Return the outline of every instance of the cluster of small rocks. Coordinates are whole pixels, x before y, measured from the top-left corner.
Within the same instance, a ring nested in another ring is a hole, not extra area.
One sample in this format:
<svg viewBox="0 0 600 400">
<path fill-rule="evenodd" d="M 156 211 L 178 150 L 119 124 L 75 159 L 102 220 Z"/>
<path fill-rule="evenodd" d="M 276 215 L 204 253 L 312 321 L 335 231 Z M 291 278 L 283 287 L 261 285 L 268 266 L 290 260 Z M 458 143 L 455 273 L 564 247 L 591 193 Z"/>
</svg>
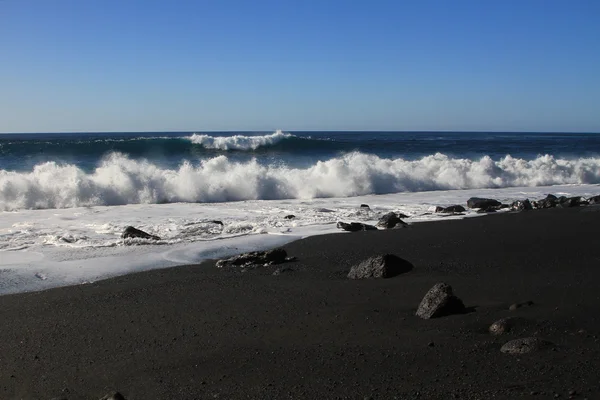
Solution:
<svg viewBox="0 0 600 400">
<path fill-rule="evenodd" d="M 554 208 L 554 207 L 565 208 L 575 207 L 587 205 L 600 204 L 600 195 L 591 197 L 586 199 L 580 196 L 571 197 L 559 196 L 548 194 L 545 198 L 535 201 L 531 201 L 528 199 L 514 201 L 510 204 L 504 204 L 499 201 L 494 199 L 473 197 L 467 200 L 467 207 L 470 209 L 476 209 L 478 213 L 487 213 L 494 212 L 501 209 L 509 209 L 513 211 L 521 211 L 537 209 Z M 461 214 L 467 210 L 461 205 L 452 205 L 445 207 L 436 206 L 435 213 Z"/>
</svg>

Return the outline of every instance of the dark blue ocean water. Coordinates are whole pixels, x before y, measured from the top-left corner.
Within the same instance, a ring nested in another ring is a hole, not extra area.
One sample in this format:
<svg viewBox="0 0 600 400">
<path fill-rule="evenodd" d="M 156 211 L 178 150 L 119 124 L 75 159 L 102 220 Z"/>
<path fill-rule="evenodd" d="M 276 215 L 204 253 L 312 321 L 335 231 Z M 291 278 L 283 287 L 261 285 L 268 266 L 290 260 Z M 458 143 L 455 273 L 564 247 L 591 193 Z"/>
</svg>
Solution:
<svg viewBox="0 0 600 400">
<path fill-rule="evenodd" d="M 275 200 L 301 198 L 349 197 L 371 194 L 489 188 L 600 184 L 600 134 L 385 132 L 276 132 L 248 133 L 129 133 L 0 135 L 0 210 L 76 207 L 80 206 L 186 202 L 204 203 L 251 200 Z"/>
<path fill-rule="evenodd" d="M 228 132 L 194 133 L 190 132 L 151 133 L 66 133 L 6 134 L 0 135 L 0 170 L 25 172 L 32 170 L 34 166 L 49 161 L 77 166 L 85 171 L 93 171 L 102 159 L 112 153 L 120 153 L 134 160 L 146 160 L 165 168 L 176 168 L 185 160 L 194 163 L 224 154 L 232 161 L 247 161 L 254 158 L 262 164 L 281 164 L 305 168 L 319 161 L 324 161 L 352 152 L 358 152 L 376 155 L 380 158 L 413 160 L 438 153 L 454 158 L 477 159 L 487 155 L 496 161 L 507 155 L 528 160 L 547 154 L 560 158 L 571 159 L 585 157 L 598 157 L 600 153 L 600 134 L 588 133 L 503 133 L 467 132 L 292 132 L 285 133 L 261 132 L 232 133 Z"/>
</svg>

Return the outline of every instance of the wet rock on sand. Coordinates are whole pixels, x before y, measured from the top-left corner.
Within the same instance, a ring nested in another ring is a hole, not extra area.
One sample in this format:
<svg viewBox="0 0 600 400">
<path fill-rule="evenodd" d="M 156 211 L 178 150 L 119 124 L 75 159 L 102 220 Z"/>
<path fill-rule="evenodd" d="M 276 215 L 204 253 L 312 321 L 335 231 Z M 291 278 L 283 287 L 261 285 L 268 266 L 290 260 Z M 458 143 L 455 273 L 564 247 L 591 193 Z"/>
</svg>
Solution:
<svg viewBox="0 0 600 400">
<path fill-rule="evenodd" d="M 435 212 L 442 213 L 461 213 L 466 211 L 466 210 L 463 206 L 459 205 L 450 205 L 452 206 L 444 207 L 436 207 L 436 208 Z"/>
<path fill-rule="evenodd" d="M 160 236 L 152 235 L 148 233 L 133 227 L 134 226 L 127 226 L 122 234 L 122 238 L 138 238 L 156 240 L 160 240 Z"/>
<path fill-rule="evenodd" d="M 287 257 L 287 252 L 283 249 L 274 249 L 267 251 L 258 251 L 246 253 L 217 261 L 216 265 L 218 268 L 227 267 L 232 267 L 253 268 L 261 266 L 279 264 L 287 261 L 291 261 L 293 259 Z"/>
<path fill-rule="evenodd" d="M 407 224 L 403 221 L 400 218 L 395 212 L 389 212 L 381 217 L 378 221 L 377 226 L 387 229 L 397 228 L 406 226 Z"/>
<path fill-rule="evenodd" d="M 529 337 L 527 338 L 521 338 L 509 341 L 501 347 L 500 351 L 504 353 L 511 354 L 524 354 L 542 350 L 547 349 L 553 346 L 553 343 L 534 337 Z"/>
<path fill-rule="evenodd" d="M 517 211 L 531 210 L 534 208 L 528 198 L 524 200 L 518 200 L 512 203 L 511 205 L 511 209 Z"/>
<path fill-rule="evenodd" d="M 578 207 L 582 205 L 587 205 L 588 203 L 587 201 L 583 200 L 581 196 L 577 196 L 575 197 L 565 198 L 561 198 L 560 197 L 558 206 L 563 208 Z"/>
<path fill-rule="evenodd" d="M 595 196 L 591 197 L 588 200 L 589 205 L 600 204 L 600 195 Z"/>
<path fill-rule="evenodd" d="M 411 263 L 399 257 L 392 254 L 379 255 L 381 256 L 372 257 L 352 267 L 348 274 L 348 278 L 353 279 L 387 278 L 390 278 L 406 272 L 409 272 L 413 267 Z"/>
<path fill-rule="evenodd" d="M 537 208 L 539 209 L 552 208 L 556 206 L 558 202 L 557 197 L 551 194 L 547 194 L 546 198 L 536 201 L 533 205 Z"/>
<path fill-rule="evenodd" d="M 362 223 L 354 222 L 349 223 L 341 222 L 341 221 L 337 223 L 337 228 L 341 229 L 345 231 L 355 232 L 359 231 L 376 230 L 378 229 L 374 226 Z"/>
<path fill-rule="evenodd" d="M 498 200 L 492 199 L 473 197 L 467 200 L 467 206 L 470 208 L 476 208 L 488 210 L 489 209 L 496 209 L 501 207 L 502 205 Z"/>
<path fill-rule="evenodd" d="M 455 296 L 451 286 L 445 283 L 437 283 L 429 290 L 422 300 L 416 312 L 416 315 L 424 319 L 436 318 L 453 314 L 457 314 L 464 313 L 466 310 L 462 300 Z"/>
</svg>

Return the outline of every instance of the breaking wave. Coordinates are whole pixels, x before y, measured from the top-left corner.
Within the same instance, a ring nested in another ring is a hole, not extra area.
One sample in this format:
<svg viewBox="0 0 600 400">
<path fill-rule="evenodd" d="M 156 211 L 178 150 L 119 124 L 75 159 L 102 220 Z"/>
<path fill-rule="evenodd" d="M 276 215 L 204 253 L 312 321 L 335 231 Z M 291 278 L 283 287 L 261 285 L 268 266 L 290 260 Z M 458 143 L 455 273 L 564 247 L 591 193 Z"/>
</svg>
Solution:
<svg viewBox="0 0 600 400">
<path fill-rule="evenodd" d="M 358 152 L 319 162 L 307 168 L 294 168 L 278 165 L 265 166 L 254 160 L 247 162 L 236 162 L 223 155 L 195 164 L 184 162 L 176 169 L 166 169 L 147 161 L 134 160 L 120 153 L 111 153 L 89 174 L 75 165 L 46 162 L 35 166 L 31 172 L 19 172 L 0 170 L 0 210 L 65 208 L 81 206 L 184 202 L 218 202 L 263 199 L 280 199 L 359 196 L 359 195 L 456 189 L 467 189 L 600 183 L 600 158 L 561 159 L 546 155 L 529 160 L 507 156 L 495 161 L 488 156 L 475 160 L 449 157 L 439 153 L 416 160 L 388 159 Z"/>
<path fill-rule="evenodd" d="M 289 138 L 296 137 L 293 135 L 277 130 L 275 133 L 261 136 L 247 136 L 243 135 L 225 136 L 213 136 L 205 134 L 194 134 L 187 138 L 194 144 L 200 145 L 207 149 L 213 149 L 226 151 L 229 150 L 238 150 L 240 151 L 255 150 L 261 147 L 271 146 Z"/>
</svg>

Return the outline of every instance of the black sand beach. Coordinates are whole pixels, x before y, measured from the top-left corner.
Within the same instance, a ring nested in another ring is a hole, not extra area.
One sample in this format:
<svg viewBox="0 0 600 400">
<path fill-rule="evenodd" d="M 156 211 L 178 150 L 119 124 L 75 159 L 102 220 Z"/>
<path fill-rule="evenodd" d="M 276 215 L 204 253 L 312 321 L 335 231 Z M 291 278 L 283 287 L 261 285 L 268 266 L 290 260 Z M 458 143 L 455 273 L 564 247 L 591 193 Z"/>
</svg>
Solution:
<svg viewBox="0 0 600 400">
<path fill-rule="evenodd" d="M 405 229 L 312 237 L 283 247 L 298 260 L 285 265 L 293 270 L 274 276 L 275 265 L 241 273 L 238 269 L 217 269 L 214 262 L 129 275 L 92 284 L 0 297 L 0 399 L 97 399 L 116 389 L 132 400 L 169 399 L 499 399 L 600 398 L 600 248 L 597 243 L 600 206 L 578 208 L 541 210 L 451 221 L 417 224 Z M 473 312 L 428 320 L 414 316 L 423 295 L 437 282 L 446 282 Z M 415 265 L 412 271 L 393 278 L 355 281 L 346 278 L 349 268 L 369 256 L 393 253 Z M 537 336 L 555 344 L 547 349 L 524 355 L 502 354 L 500 347 L 513 338 Z M 487 329 L 496 320 L 508 316 L 520 317 L 513 332 L 493 337 Z M 509 305 L 531 300 L 534 304 L 509 311 Z"/>
</svg>

